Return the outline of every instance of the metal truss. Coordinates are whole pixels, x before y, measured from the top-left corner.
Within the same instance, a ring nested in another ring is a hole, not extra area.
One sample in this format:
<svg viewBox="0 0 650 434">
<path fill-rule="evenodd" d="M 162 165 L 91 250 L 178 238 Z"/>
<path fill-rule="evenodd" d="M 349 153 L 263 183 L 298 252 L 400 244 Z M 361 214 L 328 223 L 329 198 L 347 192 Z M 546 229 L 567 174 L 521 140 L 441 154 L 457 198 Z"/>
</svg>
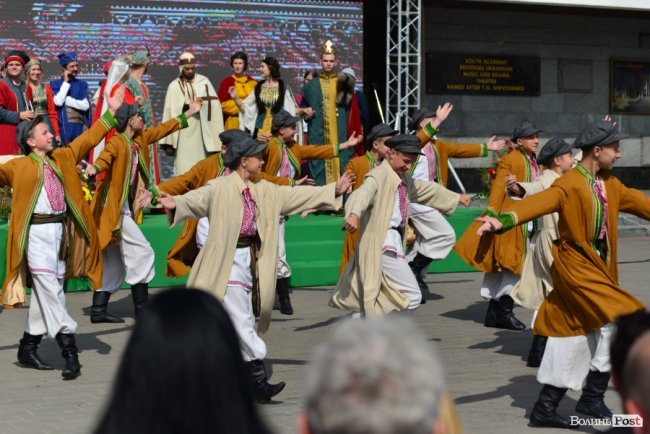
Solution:
<svg viewBox="0 0 650 434">
<path fill-rule="evenodd" d="M 403 132 L 407 131 L 409 115 L 413 113 L 420 105 L 421 57 L 421 15 L 422 7 L 421 0 L 387 0 L 387 47 L 386 83 L 385 122 Z"/>
</svg>

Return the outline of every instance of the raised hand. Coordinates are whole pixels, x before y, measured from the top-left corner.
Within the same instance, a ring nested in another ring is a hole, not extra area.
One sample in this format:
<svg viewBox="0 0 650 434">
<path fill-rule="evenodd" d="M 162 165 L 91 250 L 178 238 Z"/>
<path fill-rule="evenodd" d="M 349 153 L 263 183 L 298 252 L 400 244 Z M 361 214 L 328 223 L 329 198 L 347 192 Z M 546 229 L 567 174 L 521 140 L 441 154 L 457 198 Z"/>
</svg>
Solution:
<svg viewBox="0 0 650 434">
<path fill-rule="evenodd" d="M 357 136 L 355 131 L 349 137 L 347 141 L 340 144 L 339 147 L 341 150 L 356 146 L 357 144 L 361 142 L 362 138 L 361 136 Z"/>
<path fill-rule="evenodd" d="M 432 126 L 436 129 L 445 121 L 453 109 L 453 105 L 447 101 L 443 106 L 438 106 L 436 110 L 436 117 L 430 122 Z"/>
<path fill-rule="evenodd" d="M 121 85 L 114 94 L 115 95 L 107 97 L 108 110 L 113 116 L 122 104 L 124 100 L 125 90 L 125 86 Z"/>
<path fill-rule="evenodd" d="M 496 136 L 493 136 L 488 140 L 487 145 L 487 149 L 490 151 L 497 151 L 503 148 L 506 144 L 506 140 L 496 140 Z"/>
<path fill-rule="evenodd" d="M 483 223 L 477 231 L 477 236 L 481 236 L 489 232 L 495 232 L 503 228 L 503 224 L 496 218 L 492 217 L 484 216 L 486 217 L 478 217 L 474 220 Z"/>
<path fill-rule="evenodd" d="M 201 108 L 202 102 L 203 101 L 199 98 L 198 98 L 193 101 L 189 102 L 189 106 L 188 110 L 185 111 L 184 115 L 188 118 L 199 112 Z"/>
</svg>

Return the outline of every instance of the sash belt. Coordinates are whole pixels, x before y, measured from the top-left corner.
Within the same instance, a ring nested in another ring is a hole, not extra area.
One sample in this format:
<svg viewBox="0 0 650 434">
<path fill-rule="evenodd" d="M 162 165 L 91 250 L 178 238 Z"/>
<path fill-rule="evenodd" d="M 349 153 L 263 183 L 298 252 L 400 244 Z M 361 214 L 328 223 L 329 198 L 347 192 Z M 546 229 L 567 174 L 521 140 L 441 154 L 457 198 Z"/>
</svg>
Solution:
<svg viewBox="0 0 650 434">
<path fill-rule="evenodd" d="M 63 223 L 63 232 L 59 252 L 59 259 L 65 261 L 68 255 L 68 250 L 70 243 L 69 235 L 70 235 L 66 224 L 67 216 L 65 213 L 59 214 L 41 214 L 33 213 L 30 223 L 32 225 L 36 225 L 58 223 Z"/>
<path fill-rule="evenodd" d="M 261 304 L 259 282 L 257 266 L 257 261 L 261 244 L 261 240 L 257 234 L 254 236 L 239 236 L 237 243 L 237 248 L 243 248 L 250 247 L 251 257 L 252 292 L 251 292 L 253 312 L 256 317 L 259 317 L 261 310 Z"/>
</svg>

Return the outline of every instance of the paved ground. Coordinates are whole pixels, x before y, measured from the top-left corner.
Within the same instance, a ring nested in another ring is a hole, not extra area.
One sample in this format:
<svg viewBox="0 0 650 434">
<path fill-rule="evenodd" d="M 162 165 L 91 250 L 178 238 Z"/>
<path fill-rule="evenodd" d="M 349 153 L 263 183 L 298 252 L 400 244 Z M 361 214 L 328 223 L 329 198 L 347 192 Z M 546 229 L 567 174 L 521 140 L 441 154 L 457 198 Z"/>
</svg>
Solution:
<svg viewBox="0 0 650 434">
<path fill-rule="evenodd" d="M 513 332 L 484 328 L 481 323 L 487 303 L 479 299 L 477 288 L 481 278 L 479 273 L 429 275 L 427 279 L 433 292 L 439 295 L 439 299 L 430 301 L 417 311 L 415 319 L 438 349 L 446 364 L 450 392 L 455 399 L 466 433 L 494 433 L 557 432 L 528 428 L 525 415 L 536 399 L 539 387 L 535 380 L 536 370 L 525 367 L 523 357 L 527 352 L 531 338 L 530 332 Z M 115 295 L 111 307 L 114 314 L 129 316 L 125 325 L 91 325 L 88 316 L 89 293 L 68 294 L 68 302 L 72 315 L 80 324 L 78 342 L 81 350 L 82 376 L 72 382 L 63 382 L 59 374 L 63 364 L 53 340 L 44 340 L 40 353 L 44 359 L 53 363 L 58 370 L 40 372 L 19 367 L 16 362 L 17 341 L 21 335 L 26 309 L 4 311 L 0 316 L 0 366 L 2 377 L 0 400 L 0 433 L 90 433 L 110 391 L 111 381 L 133 324 L 130 298 L 127 290 Z M 286 380 L 287 387 L 274 403 L 263 407 L 263 412 L 277 434 L 294 433 L 296 416 L 300 409 L 303 371 L 314 346 L 329 333 L 333 324 L 343 315 L 325 305 L 329 294 L 327 288 L 295 290 L 292 297 L 296 312 L 294 316 L 276 316 L 270 331 L 265 337 L 270 351 L 268 360 L 274 365 L 273 381 Z M 620 276 L 622 285 L 649 305 L 648 265 L 650 261 L 650 238 L 627 238 L 620 241 Z M 561 405 L 561 412 L 570 415 L 580 393 L 570 392 Z M 619 411 L 621 406 L 615 392 L 611 388 L 606 400 L 612 409 Z M 520 319 L 530 322 L 531 312 L 518 308 L 515 312 Z"/>
</svg>

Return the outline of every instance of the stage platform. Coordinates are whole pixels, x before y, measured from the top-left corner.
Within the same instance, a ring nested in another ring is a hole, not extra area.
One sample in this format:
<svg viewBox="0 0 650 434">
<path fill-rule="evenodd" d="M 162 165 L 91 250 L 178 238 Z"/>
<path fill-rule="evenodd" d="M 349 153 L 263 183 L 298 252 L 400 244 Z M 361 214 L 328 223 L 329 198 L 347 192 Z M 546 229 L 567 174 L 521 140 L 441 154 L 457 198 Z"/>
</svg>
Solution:
<svg viewBox="0 0 650 434">
<path fill-rule="evenodd" d="M 287 259 L 292 269 L 291 286 L 298 287 L 334 285 L 337 281 L 344 233 L 341 229 L 343 218 L 329 215 L 311 215 L 303 219 L 299 216 L 291 216 L 286 225 L 286 239 Z M 168 229 L 166 215 L 153 215 L 147 214 L 141 227 L 145 236 L 150 242 L 156 254 L 155 264 L 156 276 L 150 284 L 151 287 L 183 286 L 186 282 L 186 278 L 173 279 L 167 278 L 164 274 L 167 253 L 177 237 L 180 227 Z M 441 273 L 475 271 L 466 264 L 453 252 L 444 260 L 432 263 L 429 273 Z M 480 212 L 476 209 L 459 208 L 449 220 L 458 237 Z M 6 247 L 8 226 L 6 221 L 0 223 L 0 249 L 2 256 L 0 263 L 0 279 L 4 282 Z M 66 282 L 66 291 L 74 292 L 90 289 L 84 280 L 72 279 Z"/>
</svg>

